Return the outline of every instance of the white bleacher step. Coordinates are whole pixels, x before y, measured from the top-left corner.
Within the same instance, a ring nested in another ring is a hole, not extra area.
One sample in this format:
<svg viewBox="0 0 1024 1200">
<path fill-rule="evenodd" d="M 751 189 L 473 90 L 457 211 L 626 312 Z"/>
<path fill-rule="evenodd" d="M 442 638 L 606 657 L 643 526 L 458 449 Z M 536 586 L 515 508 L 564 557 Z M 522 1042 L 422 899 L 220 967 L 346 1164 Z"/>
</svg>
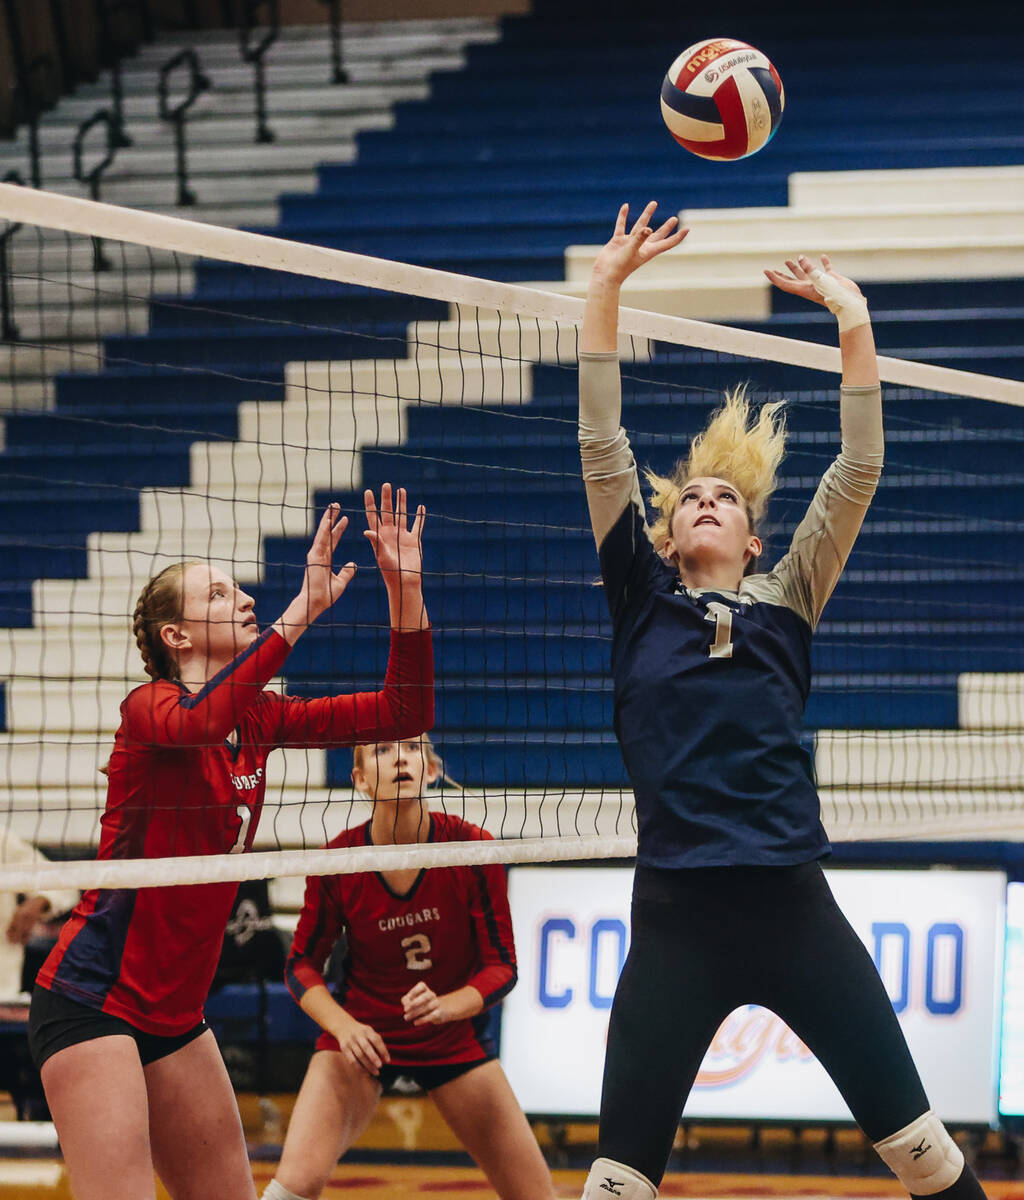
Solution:
<svg viewBox="0 0 1024 1200">
<path fill-rule="evenodd" d="M 55 388 L 53 380 L 48 377 L 44 379 L 25 379 L 9 381 L 0 381 L 0 414 L 47 411 L 54 406 Z"/>
<path fill-rule="evenodd" d="M 496 29 L 495 18 L 484 16 L 441 16 L 428 18 L 416 17 L 388 19 L 385 25 L 377 20 L 344 20 L 342 27 L 345 44 L 355 44 L 384 39 L 387 43 L 393 38 L 409 38 L 426 34 L 441 35 L 487 36 Z M 278 37 L 281 43 L 289 42 L 302 43 L 319 40 L 328 36 L 328 27 L 325 20 L 314 22 L 281 24 Z M 188 42 L 198 48 L 223 44 L 237 48 L 239 35 L 238 30 L 233 28 L 213 27 L 187 31 Z M 159 57 L 157 43 L 150 43 L 139 48 L 138 55 L 151 53 Z M 169 42 L 173 36 L 186 36 L 166 34 L 162 39 Z"/>
<path fill-rule="evenodd" d="M 22 377 L 32 380 L 53 375 L 57 372 L 72 371 L 94 371 L 102 367 L 102 352 L 98 342 L 89 340 L 69 341 L 65 336 L 61 338 L 62 344 L 56 344 L 56 340 L 60 335 L 55 334 L 53 342 L 0 343 L 0 376 L 7 380 L 17 377 Z M 31 336 L 27 328 L 21 332 L 27 338 Z"/>
<path fill-rule="evenodd" d="M 507 360 L 497 361 L 479 360 L 467 362 L 464 357 L 438 352 L 430 347 L 412 347 L 409 359 L 386 360 L 314 361 L 286 364 L 285 385 L 302 393 L 332 398 L 335 403 L 348 403 L 353 396 L 375 395 L 379 401 L 401 401 L 437 404 L 481 404 L 527 402 L 531 396 L 529 365 Z"/>
<path fill-rule="evenodd" d="M 968 730 L 908 730 L 883 731 L 819 731 L 816 738 L 815 771 L 820 786 L 869 787 L 896 788 L 900 787 L 993 788 L 1018 786 L 1024 775 L 1024 741 L 1018 733 L 991 732 L 985 733 Z"/>
<path fill-rule="evenodd" d="M 685 289 L 665 280 L 648 282 L 643 275 L 628 278 L 621 290 L 621 305 L 625 307 L 700 320 L 766 320 L 771 314 L 771 286 L 766 279 L 722 281 L 716 274 L 688 280 Z M 568 281 L 536 281 L 519 285 L 585 300 L 589 280 L 577 279 Z"/>
<path fill-rule="evenodd" d="M 789 176 L 789 203 L 792 207 L 857 209 L 861 212 L 898 205 L 977 205 L 980 199 L 992 204 L 1019 203 L 1024 195 L 1024 166 L 994 166 L 845 171 L 797 172 Z"/>
<path fill-rule="evenodd" d="M 193 556 L 199 551 L 203 559 L 215 562 L 239 577 L 250 579 L 262 576 L 263 550 L 262 537 L 278 534 L 288 536 L 286 520 L 274 521 L 275 508 L 269 505 L 265 515 L 269 525 L 262 530 L 238 524 L 234 530 L 214 526 L 208 519 L 203 525 L 183 529 L 172 524 L 170 528 L 138 533 L 103 532 L 89 534 L 87 540 L 87 563 L 90 576 L 118 577 L 134 582 L 136 595 L 146 580 L 166 566 Z M 230 510 L 228 504 L 219 505 L 211 502 L 211 508 L 219 513 Z M 168 505 L 169 514 L 174 512 L 173 506 Z"/>
<path fill-rule="evenodd" d="M 1024 673 L 992 673 L 963 673 L 958 678 L 958 723 L 963 729 L 1010 729 L 1024 731 Z"/>
<path fill-rule="evenodd" d="M 465 305 L 451 305 L 459 313 L 442 322 L 432 321 L 413 322 L 409 327 L 408 337 L 417 355 L 437 349 L 442 352 L 516 359 L 526 362 L 560 363 L 574 366 L 577 358 L 578 334 L 572 325 L 543 319 L 523 318 L 517 320 L 499 316 L 496 311 Z M 622 354 L 647 358 L 650 348 L 644 339 L 632 339 L 626 334 L 619 340 Z"/>
<path fill-rule="evenodd" d="M 385 109 L 397 102 L 426 99 L 430 93 L 428 83 L 418 79 L 382 85 L 374 81 L 343 85 L 318 87 L 307 79 L 306 86 L 277 87 L 272 102 L 275 125 L 279 119 L 287 116 L 344 114 Z M 247 85 L 232 89 L 219 85 L 202 93 L 189 111 L 187 134 L 190 143 L 207 122 L 223 117 L 248 119 L 246 134 L 251 141 L 254 128 L 254 102 L 251 78 Z M 95 98 L 81 99 L 73 95 L 63 99 L 55 109 L 44 115 L 40 123 L 41 130 L 59 130 L 63 138 L 72 139 L 79 125 L 93 114 L 97 107 Z M 142 92 L 127 99 L 123 108 L 127 132 L 133 136 L 139 122 L 160 122 L 158 98 L 154 87 L 152 94 Z"/>
<path fill-rule="evenodd" d="M 125 267 L 119 260 L 116 270 L 98 273 L 90 269 L 61 273 L 60 277 L 26 277 L 12 280 L 12 296 L 15 321 L 19 324 L 23 314 L 31 314 L 43 327 L 57 331 L 68 317 L 88 319 L 90 315 L 114 311 L 121 312 L 122 320 L 134 327 L 140 313 L 147 318 L 146 303 L 151 295 L 166 298 L 173 303 L 176 297 L 189 297 L 194 289 L 194 274 L 186 264 L 189 260 L 182 259 L 181 268 Z"/>
<path fill-rule="evenodd" d="M 439 42 L 466 44 L 471 41 L 494 41 L 498 35 L 497 21 L 491 17 L 454 17 L 416 18 L 389 20 L 385 23 L 370 21 L 344 21 L 342 28 L 343 44 L 347 54 L 360 55 L 405 53 L 414 55 Z M 215 28 L 162 35 L 158 41 L 142 45 L 128 61 L 141 62 L 151 59 L 157 65 L 163 62 L 169 46 L 176 40 L 185 40 L 200 53 L 223 50 L 229 55 L 238 55 L 239 33 L 234 29 Z M 329 44 L 330 30 L 324 22 L 312 24 L 281 24 L 274 46 L 282 50 Z"/>
<path fill-rule="evenodd" d="M 329 146 L 332 140 L 349 141 L 362 130 L 392 128 L 394 116 L 386 107 L 353 111 L 292 114 L 275 117 L 274 131 L 282 151 L 286 145 L 299 144 L 308 148 Z M 253 146 L 253 124 L 251 116 L 205 113 L 188 125 L 187 158 L 189 167 L 211 162 L 218 149 Z M 136 120 L 125 126 L 132 139 L 132 145 L 119 151 L 112 172 L 120 162 L 134 162 L 143 151 L 157 152 L 162 158 L 174 158 L 175 136 L 172 126 L 162 120 Z M 40 130 L 39 140 L 44 163 L 50 164 L 69 153 L 69 139 L 66 127 L 50 126 Z M 27 151 L 27 135 L 21 135 L 9 145 L 2 144 L 3 155 Z"/>
<path fill-rule="evenodd" d="M 273 196 L 295 186 L 289 175 L 296 171 L 302 176 L 310 176 L 316 163 L 324 158 L 348 163 L 354 156 L 353 136 L 340 134 L 336 137 L 327 136 L 318 140 L 306 138 L 267 144 L 239 142 L 215 146 L 193 145 L 187 153 L 189 186 L 201 196 L 201 184 L 223 176 L 236 176 L 257 172 L 269 174 L 278 184 Z M 177 181 L 177 166 L 172 145 L 161 146 L 130 148 L 120 151 L 102 177 L 101 192 L 103 198 L 114 194 L 119 184 L 148 178 L 159 199 L 164 180 Z M 71 147 L 64 146 L 42 157 L 41 170 L 45 185 L 51 190 L 64 191 L 64 184 L 76 182 Z M 16 165 L 20 155 L 0 155 L 0 171 Z M 263 195 L 269 194 L 269 185 L 260 180 L 260 190 Z M 87 146 L 85 153 L 86 167 L 94 158 Z M 250 174 L 248 190 L 252 193 L 252 178 Z"/>
<path fill-rule="evenodd" d="M 1013 278 L 1024 274 L 1024 235 L 976 236 L 967 232 L 956 237 L 871 239 L 836 237 L 821 245 L 795 244 L 786 237 L 763 238 L 740 246 L 730 243 L 683 245 L 656 258 L 644 268 L 650 281 L 676 280 L 680 286 L 691 286 L 690 281 L 714 272 L 723 280 L 748 280 L 760 277 L 765 266 L 780 265 L 795 253 L 806 253 L 811 256 L 828 253 L 843 271 L 861 282 L 915 279 L 984 278 Z M 565 257 L 567 280 L 588 280 L 600 246 L 568 246 Z"/>
<path fill-rule="evenodd" d="M 379 56 L 353 60 L 346 67 L 353 83 L 373 83 L 380 87 L 395 82 L 421 81 L 433 72 L 457 70 L 464 65 L 465 57 L 460 50 L 433 50 L 416 56 L 391 58 Z M 265 73 L 267 93 L 268 121 L 271 125 L 274 113 L 273 98 L 276 90 L 297 87 L 311 75 L 309 62 L 276 62 L 268 55 Z M 212 77 L 214 87 L 226 87 L 233 91 L 253 89 L 253 68 L 239 61 L 234 64 L 223 64 Z M 155 72 L 148 68 L 143 71 L 127 71 L 123 78 L 124 95 L 129 101 L 136 96 L 155 93 L 157 84 Z M 109 80 L 101 80 L 94 83 L 81 85 L 76 93 L 79 97 L 91 100 L 97 109 L 109 103 L 111 90 Z M 326 73 L 320 79 L 326 82 Z"/>
<path fill-rule="evenodd" d="M 970 787 L 889 789 L 866 787 L 821 789 L 822 819 L 826 830 L 833 841 L 910 841 L 1019 840 L 1024 834 L 1024 808 L 1021 804 L 1019 786 L 1012 785 L 1004 788 L 981 789 Z"/>
<path fill-rule="evenodd" d="M 140 657 L 131 632 L 131 615 L 135 599 L 118 622 L 111 621 L 98 631 L 95 616 L 80 622 L 66 614 L 63 620 L 44 627 L 11 629 L 0 642 L 0 679 L 24 678 L 31 681 L 42 677 L 58 680 L 73 678 L 144 682 L 145 678 Z M 135 598 L 149 576 L 145 575 L 135 590 Z"/>
<path fill-rule="evenodd" d="M 6 730 L 13 734 L 36 734 L 50 737 L 95 734 L 111 736 L 119 725 L 119 706 L 131 688 L 144 681 L 139 658 L 138 680 L 94 678 L 54 679 L 20 676 L 7 680 L 5 688 Z M 126 620 L 122 625 L 121 633 L 127 640 L 131 638 L 130 628 Z M 117 633 L 112 629 L 103 636 L 114 637 Z"/>
<path fill-rule="evenodd" d="M 954 238 L 969 230 L 972 237 L 1015 237 L 1024 242 L 1024 186 L 1016 198 L 997 202 L 980 195 L 973 203 L 943 204 L 937 202 L 865 208 L 856 204 L 683 210 L 679 215 L 680 224 L 691 227 L 684 248 L 689 252 L 710 243 L 723 249 L 731 243 L 742 246 L 753 240 L 786 239 L 790 245 L 827 244 L 858 239 L 895 239 Z"/>
<path fill-rule="evenodd" d="M 56 231 L 47 231 L 40 236 L 13 236 L 9 251 L 11 271 L 32 283 L 42 274 L 52 281 L 82 283 L 124 296 L 158 272 L 164 272 L 157 282 L 173 286 L 174 292 L 183 291 L 186 283 L 191 290 L 193 279 L 189 272 L 195 260 L 192 256 L 151 248 L 132 242 L 104 241 L 104 253 L 111 265 L 107 271 L 95 271 L 92 239 L 82 236 L 68 237 Z M 71 300 L 82 300 L 79 292 L 68 290 Z M 133 294 L 148 296 L 150 289 Z M 176 277 L 181 278 L 181 286 L 174 282 Z"/>
<path fill-rule="evenodd" d="M 109 759 L 112 741 L 109 734 L 79 734 L 41 739 L 37 734 L 0 734 L 0 767 L 7 786 L 14 788 L 38 787 L 54 788 L 101 778 L 99 770 Z M 274 772 L 276 780 L 306 787 L 324 788 L 326 780 L 326 761 L 324 751 L 288 748 L 278 751 Z"/>
</svg>

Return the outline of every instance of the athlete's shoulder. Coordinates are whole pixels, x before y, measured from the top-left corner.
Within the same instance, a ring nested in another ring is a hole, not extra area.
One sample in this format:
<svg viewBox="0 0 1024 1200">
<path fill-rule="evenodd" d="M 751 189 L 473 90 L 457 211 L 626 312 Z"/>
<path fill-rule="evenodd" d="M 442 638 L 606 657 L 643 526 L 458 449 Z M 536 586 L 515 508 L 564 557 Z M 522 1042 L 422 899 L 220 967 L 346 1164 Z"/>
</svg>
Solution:
<svg viewBox="0 0 1024 1200">
<path fill-rule="evenodd" d="M 184 693 L 181 685 L 173 681 L 165 679 L 159 679 L 144 683 L 130 691 L 121 704 L 121 713 L 143 711 L 150 708 L 157 700 L 169 695 L 177 696 Z"/>
<path fill-rule="evenodd" d="M 441 842 L 493 840 L 492 835 L 480 827 L 454 814 L 439 812 L 432 812 L 431 816 L 433 823 L 433 841 Z"/>
<path fill-rule="evenodd" d="M 369 827 L 369 820 L 358 825 L 345 829 L 325 844 L 325 849 L 331 849 L 361 846 L 368 844 L 367 832 Z"/>
</svg>

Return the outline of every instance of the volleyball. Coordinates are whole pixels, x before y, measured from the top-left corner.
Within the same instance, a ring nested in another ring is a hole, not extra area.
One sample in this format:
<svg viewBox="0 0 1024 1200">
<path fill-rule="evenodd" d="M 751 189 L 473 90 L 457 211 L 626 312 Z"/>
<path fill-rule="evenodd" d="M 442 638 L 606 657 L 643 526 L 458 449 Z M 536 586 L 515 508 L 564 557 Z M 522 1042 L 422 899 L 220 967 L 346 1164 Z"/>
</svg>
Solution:
<svg viewBox="0 0 1024 1200">
<path fill-rule="evenodd" d="M 661 94 L 661 113 L 672 136 L 683 147 L 699 157 L 716 160 L 736 160 L 755 153 L 770 141 L 781 120 L 784 106 L 784 90 L 778 71 L 764 54 L 745 42 L 726 38 L 712 38 L 691 45 L 675 59 L 665 77 Z"/>
</svg>

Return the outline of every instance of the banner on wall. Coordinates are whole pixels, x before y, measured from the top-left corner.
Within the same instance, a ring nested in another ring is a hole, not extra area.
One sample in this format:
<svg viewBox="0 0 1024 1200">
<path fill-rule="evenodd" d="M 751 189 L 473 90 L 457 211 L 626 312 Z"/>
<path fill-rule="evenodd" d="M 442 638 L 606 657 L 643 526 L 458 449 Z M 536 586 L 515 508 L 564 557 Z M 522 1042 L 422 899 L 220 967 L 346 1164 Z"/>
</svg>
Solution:
<svg viewBox="0 0 1024 1200">
<path fill-rule="evenodd" d="M 826 872 L 837 901 L 872 955 L 896 1011 L 935 1110 L 945 1120 L 958 1123 L 996 1122 L 997 1069 L 1006 877 L 998 871 L 836 869 Z M 520 982 L 503 1004 L 500 1059 L 520 1102 L 527 1113 L 589 1117 L 598 1113 L 607 1027 L 614 989 L 628 949 L 631 868 L 513 867 L 509 885 Z M 764 1009 L 749 1005 L 730 1014 L 714 1038 L 685 1111 L 686 1117 L 849 1122 L 852 1118 L 838 1091 L 812 1054 L 778 1017 Z"/>
</svg>

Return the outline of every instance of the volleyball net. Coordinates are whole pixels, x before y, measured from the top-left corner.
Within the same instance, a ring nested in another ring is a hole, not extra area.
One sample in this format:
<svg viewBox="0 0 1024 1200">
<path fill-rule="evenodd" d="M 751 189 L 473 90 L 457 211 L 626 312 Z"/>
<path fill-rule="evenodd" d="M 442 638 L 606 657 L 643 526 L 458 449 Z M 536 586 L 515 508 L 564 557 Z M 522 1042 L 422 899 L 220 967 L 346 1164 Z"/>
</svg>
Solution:
<svg viewBox="0 0 1024 1200">
<path fill-rule="evenodd" d="M 0 578 L 0 685 L 2 693 L 0 824 L 61 861 L 34 868 L 0 863 L 0 887 L 137 886 L 476 862 L 630 857 L 636 845 L 633 800 L 613 732 L 609 623 L 584 501 L 576 439 L 578 298 L 4 185 L 0 185 L 4 444 L 0 459 L 5 567 Z M 887 469 L 855 550 L 817 633 L 806 734 L 832 839 L 995 839 L 1024 836 L 1020 797 L 1024 678 L 1018 539 L 1024 519 L 1019 419 L 1024 383 L 987 372 L 884 356 Z M 124 695 L 146 679 L 131 631 L 131 613 L 145 581 L 172 561 L 199 560 L 224 568 L 254 597 L 261 624 L 273 622 L 297 591 L 315 521 L 336 499 L 352 520 L 337 556 L 363 567 L 338 604 L 301 638 L 273 686 L 300 697 L 378 688 L 388 655 L 386 594 L 362 535 L 362 491 L 389 481 L 427 507 L 424 589 L 434 631 L 437 717 L 432 735 L 449 780 L 430 792 L 429 807 L 465 816 L 496 840 L 323 852 L 324 842 L 369 816 L 370 804 L 352 789 L 350 749 L 278 750 L 270 759 L 266 800 L 252 854 L 95 863 L 108 761 Z M 838 355 L 830 314 L 778 297 L 795 338 L 625 308 L 620 319 L 625 422 L 639 462 L 665 474 L 729 388 L 749 379 L 755 400 L 787 399 L 790 447 L 769 517 L 765 563 L 780 557 L 838 443 Z M 872 307 L 881 343 L 901 346 L 883 289 Z"/>
</svg>

